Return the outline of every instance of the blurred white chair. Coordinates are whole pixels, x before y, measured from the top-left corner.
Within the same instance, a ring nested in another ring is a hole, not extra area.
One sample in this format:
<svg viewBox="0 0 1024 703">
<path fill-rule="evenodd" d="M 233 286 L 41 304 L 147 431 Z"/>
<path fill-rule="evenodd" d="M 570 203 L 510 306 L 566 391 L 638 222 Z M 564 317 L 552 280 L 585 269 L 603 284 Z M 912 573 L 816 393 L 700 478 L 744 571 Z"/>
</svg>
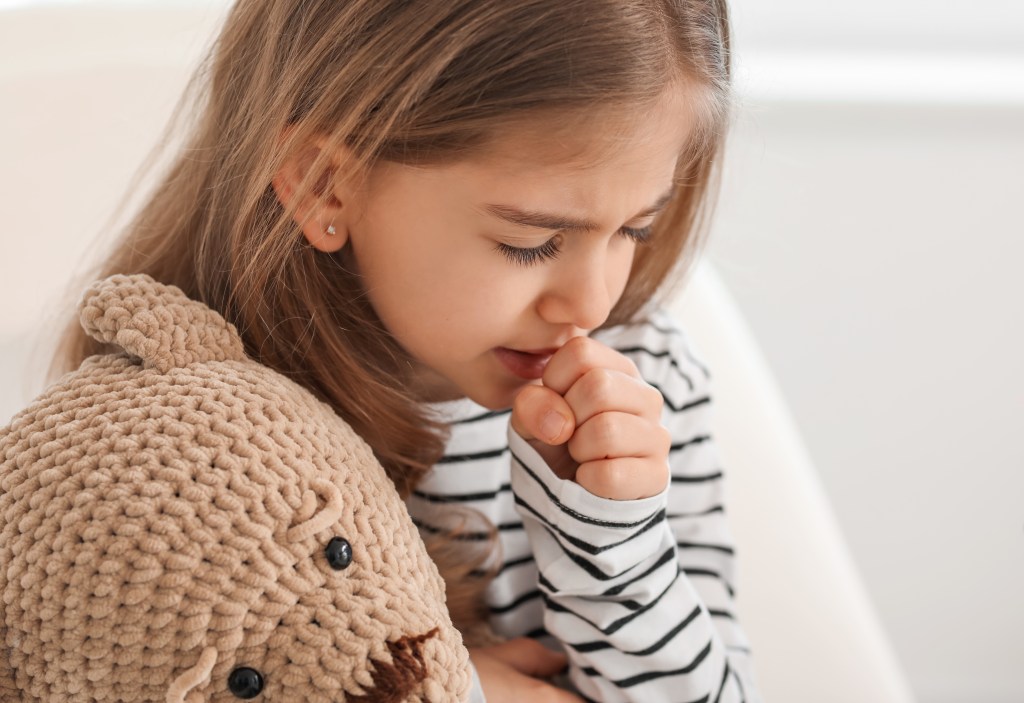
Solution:
<svg viewBox="0 0 1024 703">
<path fill-rule="evenodd" d="M 711 266 L 701 263 L 672 308 L 710 368 L 715 402 L 714 430 L 726 473 L 728 510 L 737 547 L 738 567 L 737 605 L 740 619 L 751 641 L 756 673 L 766 701 L 780 703 L 911 703 L 913 697 L 854 565 L 815 470 L 772 375 L 740 313 Z"/>
<path fill-rule="evenodd" d="M 0 269 L 0 381 L 0 423 L 40 391 L 38 377 L 25 378 L 22 371 L 45 312 L 55 311 L 78 264 L 95 258 L 96 239 L 140 163 L 160 133 L 188 75 L 224 13 L 224 1 L 28 3 L 6 9 L 0 0 L 0 213 L 4 228 Z M 717 438 L 729 477 L 730 512 L 740 558 L 738 611 L 753 644 L 756 670 L 766 702 L 775 703 L 910 703 L 911 695 L 853 565 L 816 475 L 771 375 L 735 307 L 713 271 L 707 264 L 700 266 L 674 308 L 711 368 L 717 397 Z"/>
</svg>

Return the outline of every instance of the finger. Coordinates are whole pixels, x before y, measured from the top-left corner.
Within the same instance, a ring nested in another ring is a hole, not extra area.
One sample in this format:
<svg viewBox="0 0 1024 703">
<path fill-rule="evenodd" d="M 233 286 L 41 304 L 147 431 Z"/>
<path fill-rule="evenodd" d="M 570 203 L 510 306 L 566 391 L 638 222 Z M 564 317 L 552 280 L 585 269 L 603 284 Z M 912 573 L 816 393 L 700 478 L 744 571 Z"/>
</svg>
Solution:
<svg viewBox="0 0 1024 703">
<path fill-rule="evenodd" d="M 651 458 L 627 457 L 623 458 L 598 460 L 579 465 L 577 470 L 575 480 L 590 493 L 603 498 L 614 500 L 639 500 L 660 494 L 668 483 L 669 471 L 665 460 L 658 461 Z"/>
<path fill-rule="evenodd" d="M 550 650 L 532 638 L 518 637 L 499 644 L 483 648 L 485 653 L 506 664 L 522 674 L 533 677 L 547 678 L 561 672 L 567 667 L 568 661 L 567 656 L 563 653 Z"/>
<path fill-rule="evenodd" d="M 576 381 L 588 371 L 598 368 L 604 368 L 614 370 L 639 379 L 640 374 L 632 361 L 617 351 L 598 341 L 587 337 L 577 337 L 572 339 L 555 352 L 545 368 L 542 378 L 544 385 L 563 395 L 569 390 Z"/>
<path fill-rule="evenodd" d="M 664 427 L 636 415 L 614 411 L 597 414 L 578 427 L 568 443 L 568 450 L 573 459 L 579 464 L 605 459 L 625 458 L 630 457 L 655 459 L 667 464 L 668 453 L 671 445 L 671 435 Z"/>
<path fill-rule="evenodd" d="M 575 429 L 576 423 L 571 407 L 560 394 L 551 389 L 536 385 L 527 385 L 517 394 L 513 401 L 513 408 L 510 420 L 511 426 L 525 440 L 539 440 L 550 445 L 559 445 L 567 441 Z"/>
<path fill-rule="evenodd" d="M 641 417 L 650 423 L 660 423 L 664 401 L 660 392 L 642 379 L 612 369 L 598 368 L 587 372 L 575 382 L 564 396 L 572 411 L 578 428 L 599 413 L 612 411 L 626 413 Z"/>
</svg>

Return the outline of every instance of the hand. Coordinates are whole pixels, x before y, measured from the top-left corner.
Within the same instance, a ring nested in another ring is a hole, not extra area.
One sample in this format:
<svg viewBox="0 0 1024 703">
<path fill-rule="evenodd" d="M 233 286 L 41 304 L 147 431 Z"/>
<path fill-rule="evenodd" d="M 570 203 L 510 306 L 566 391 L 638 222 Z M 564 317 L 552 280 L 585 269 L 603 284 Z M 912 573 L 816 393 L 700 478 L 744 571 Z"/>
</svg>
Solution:
<svg viewBox="0 0 1024 703">
<path fill-rule="evenodd" d="M 496 645 L 470 649 L 470 656 L 481 682 L 487 703 L 520 703 L 525 700 L 534 703 L 582 703 L 582 699 L 543 680 L 564 670 L 567 665 L 567 655 L 549 650 L 538 642 L 530 638 L 520 637 Z"/>
<path fill-rule="evenodd" d="M 527 385 L 514 397 L 511 427 L 532 445 L 560 478 L 574 480 L 593 495 L 616 500 L 634 500 L 656 495 L 663 490 L 669 478 L 667 457 L 671 444 L 671 435 L 660 423 L 663 399 L 659 391 L 643 381 L 633 361 L 607 346 L 587 337 L 577 337 L 569 341 L 550 358 L 541 380 L 543 385 Z"/>
</svg>

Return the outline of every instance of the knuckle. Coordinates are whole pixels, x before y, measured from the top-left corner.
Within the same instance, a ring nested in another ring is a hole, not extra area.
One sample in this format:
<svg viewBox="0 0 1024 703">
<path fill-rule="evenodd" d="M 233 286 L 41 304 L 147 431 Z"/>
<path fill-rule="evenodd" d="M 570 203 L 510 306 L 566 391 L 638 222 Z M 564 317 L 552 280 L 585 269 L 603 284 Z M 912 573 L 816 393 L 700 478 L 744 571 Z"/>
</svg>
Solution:
<svg viewBox="0 0 1024 703">
<path fill-rule="evenodd" d="M 670 474 L 667 461 L 642 461 L 635 458 L 607 461 L 601 476 L 596 478 L 595 483 L 604 495 L 622 500 L 633 500 L 652 496 L 662 491 L 667 484 Z"/>
<path fill-rule="evenodd" d="M 627 362 L 629 373 L 635 377 L 640 378 L 641 376 L 639 369 L 633 359 L 623 354 L 619 354 Z"/>
<path fill-rule="evenodd" d="M 637 387 L 635 394 L 636 409 L 638 413 L 647 416 L 648 414 L 660 416 L 664 402 L 663 397 L 659 391 L 642 379 L 631 379 Z"/>
<path fill-rule="evenodd" d="M 576 351 L 585 348 L 591 344 L 594 340 L 584 335 L 582 336 L 577 336 L 570 339 L 565 343 L 564 348 L 575 352 Z"/>
<path fill-rule="evenodd" d="M 597 362 L 599 349 L 598 344 L 595 340 L 585 336 L 580 336 L 569 340 L 563 347 L 564 353 L 567 353 L 576 365 L 586 368 L 592 368 L 597 366 Z"/>
<path fill-rule="evenodd" d="M 635 489 L 635 481 L 625 462 L 611 460 L 608 465 L 607 470 L 604 475 L 605 487 L 609 494 L 621 497 L 631 497 L 630 495 Z"/>
<path fill-rule="evenodd" d="M 610 370 L 602 368 L 596 368 L 588 371 L 580 380 L 582 387 L 583 394 L 588 401 L 597 404 L 608 401 L 612 397 L 615 383 L 613 372 Z"/>
<path fill-rule="evenodd" d="M 647 398 L 647 402 L 653 407 L 658 407 L 659 414 L 664 405 L 664 397 L 658 389 L 644 381 L 644 392 Z"/>
<path fill-rule="evenodd" d="M 543 400 L 545 394 L 545 390 L 539 386 L 528 385 L 518 392 L 513 400 L 513 412 L 520 415 L 528 412 L 536 408 Z"/>
<path fill-rule="evenodd" d="M 595 439 L 602 447 L 609 448 L 617 446 L 619 443 L 621 433 L 619 424 L 607 413 L 603 413 L 592 418 L 593 426 L 592 431 Z"/>
<path fill-rule="evenodd" d="M 609 418 L 606 412 L 593 417 L 581 426 L 569 441 L 568 446 L 570 452 L 577 461 L 591 461 L 610 458 L 619 444 L 621 435 L 620 427 Z"/>
<path fill-rule="evenodd" d="M 602 460 L 599 465 L 591 465 L 588 477 L 588 482 L 593 491 L 600 495 L 607 497 L 618 497 L 622 495 L 623 491 L 629 488 L 629 482 L 625 478 L 621 463 L 615 460 Z"/>
</svg>

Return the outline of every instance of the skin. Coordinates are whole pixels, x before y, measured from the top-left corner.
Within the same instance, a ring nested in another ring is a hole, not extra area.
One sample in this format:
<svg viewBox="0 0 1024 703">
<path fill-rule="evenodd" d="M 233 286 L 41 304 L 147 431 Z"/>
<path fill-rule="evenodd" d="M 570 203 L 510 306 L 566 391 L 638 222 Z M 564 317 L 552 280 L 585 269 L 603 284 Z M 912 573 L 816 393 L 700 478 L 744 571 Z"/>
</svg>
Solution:
<svg viewBox="0 0 1024 703">
<path fill-rule="evenodd" d="M 669 433 L 660 425 L 662 395 L 643 381 L 631 360 L 586 335 L 604 322 L 625 288 L 636 246 L 657 246 L 656 242 L 638 243 L 621 232 L 621 227 L 640 229 L 654 222 L 654 215 L 640 216 L 671 189 L 677 162 L 693 121 L 681 89 L 671 88 L 652 107 L 637 111 L 628 119 L 588 120 L 587 126 L 548 123 L 530 124 L 495 138 L 485 153 L 450 165 L 422 167 L 381 162 L 362 180 L 341 177 L 347 154 L 331 152 L 333 171 L 328 197 L 294 202 L 297 185 L 327 141 L 311 144 L 283 167 L 273 182 L 280 200 L 295 207 L 297 220 L 311 246 L 329 253 L 348 245 L 350 258 L 363 278 L 371 303 L 386 327 L 417 362 L 417 390 L 430 401 L 467 397 L 490 409 L 512 408 L 511 426 L 539 452 L 556 474 L 603 498 L 629 501 L 659 494 L 668 482 Z M 579 700 L 536 680 L 565 666 L 564 656 L 553 660 L 545 648 L 513 640 L 508 643 L 471 652 L 490 702 L 500 703 L 500 695 L 551 695 L 538 700 Z M 488 211 L 489 203 L 589 220 L 598 225 L 593 231 L 554 231 L 510 224 Z M 521 350 L 555 349 L 539 380 L 527 381 L 511 373 L 493 352 L 499 347 Z M 556 257 L 526 265 L 511 260 L 495 247 L 537 248 L 554 238 L 560 250 Z"/>
<path fill-rule="evenodd" d="M 582 703 L 582 699 L 574 694 L 548 684 L 543 680 L 564 670 L 567 665 L 567 655 L 549 650 L 535 640 L 521 636 L 496 645 L 469 650 L 488 703 L 519 703 L 525 700 L 538 703 Z"/>
</svg>

